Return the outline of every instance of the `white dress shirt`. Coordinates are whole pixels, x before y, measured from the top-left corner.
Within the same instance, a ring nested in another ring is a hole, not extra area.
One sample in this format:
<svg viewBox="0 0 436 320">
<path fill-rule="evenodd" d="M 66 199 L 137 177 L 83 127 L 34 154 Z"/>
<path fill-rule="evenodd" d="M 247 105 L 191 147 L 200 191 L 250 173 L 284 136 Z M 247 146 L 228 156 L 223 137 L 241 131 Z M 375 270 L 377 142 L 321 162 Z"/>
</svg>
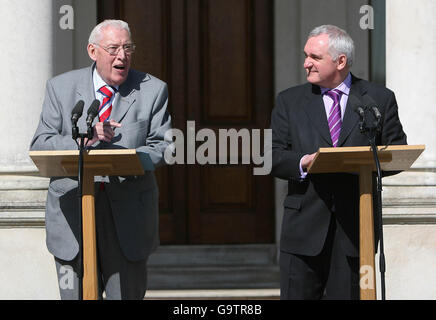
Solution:
<svg viewBox="0 0 436 320">
<path fill-rule="evenodd" d="M 340 102 L 341 114 L 341 120 L 343 120 L 351 86 L 351 73 L 348 74 L 344 81 L 335 88 L 326 88 L 320 86 L 324 104 L 327 120 L 330 113 L 330 109 L 332 108 L 333 104 L 333 99 L 325 93 L 330 90 L 335 89 L 339 89 L 342 93 Z M 300 168 L 301 179 L 305 178 L 307 174 L 303 169 L 301 164 L 304 156 L 300 160 L 299 168 Z"/>
</svg>

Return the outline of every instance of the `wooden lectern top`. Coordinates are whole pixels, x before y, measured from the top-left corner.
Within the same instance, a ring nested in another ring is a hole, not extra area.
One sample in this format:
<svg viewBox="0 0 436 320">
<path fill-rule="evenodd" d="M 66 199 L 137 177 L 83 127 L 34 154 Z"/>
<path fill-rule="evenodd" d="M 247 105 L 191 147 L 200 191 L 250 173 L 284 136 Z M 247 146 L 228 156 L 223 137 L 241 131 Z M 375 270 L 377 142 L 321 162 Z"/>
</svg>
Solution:
<svg viewBox="0 0 436 320">
<path fill-rule="evenodd" d="M 359 172 L 362 166 L 373 166 L 373 172 L 377 170 L 374 162 L 373 153 L 370 146 L 362 146 L 360 147 L 347 147 L 325 148 L 320 148 L 308 169 L 308 173 L 356 172 Z M 425 149 L 425 145 L 393 145 L 388 147 L 382 146 L 378 146 L 378 154 L 382 171 L 399 171 L 408 170 L 411 166 Z"/>
<path fill-rule="evenodd" d="M 104 150 L 90 150 L 84 152 L 84 170 L 92 172 L 93 175 L 102 176 L 110 176 L 115 175 L 119 176 L 138 175 L 144 175 L 144 170 L 136 150 L 134 149 L 106 149 Z M 77 176 L 78 170 L 79 150 L 61 150 L 59 151 L 30 151 L 29 154 L 36 166 L 38 167 L 40 175 L 44 177 Z"/>
</svg>

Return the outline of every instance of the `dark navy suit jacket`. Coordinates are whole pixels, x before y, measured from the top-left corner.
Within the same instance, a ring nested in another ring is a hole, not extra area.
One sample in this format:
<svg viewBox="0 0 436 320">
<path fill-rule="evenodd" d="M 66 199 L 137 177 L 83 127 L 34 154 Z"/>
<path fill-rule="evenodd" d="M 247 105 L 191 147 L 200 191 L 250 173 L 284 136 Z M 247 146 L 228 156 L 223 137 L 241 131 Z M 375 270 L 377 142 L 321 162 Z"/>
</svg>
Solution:
<svg viewBox="0 0 436 320">
<path fill-rule="evenodd" d="M 321 147 L 332 147 L 331 139 L 320 87 L 308 83 L 285 90 L 278 94 L 271 120 L 272 138 L 272 176 L 287 180 L 289 185 L 288 194 L 284 202 L 284 213 L 281 232 L 280 249 L 289 253 L 315 256 L 323 249 L 332 214 L 334 214 L 341 231 L 338 235 L 342 247 L 349 256 L 359 256 L 359 179 L 357 174 L 338 173 L 334 174 L 310 174 L 302 181 L 299 166 L 302 155 L 314 153 Z M 397 103 L 393 92 L 383 86 L 360 79 L 352 76 L 352 83 L 342 125 L 338 147 L 369 145 L 368 138 L 360 132 L 358 123 L 360 119 L 355 109 L 369 101 L 375 102 L 380 111 L 382 128 L 376 139 L 377 145 L 400 145 L 407 144 L 406 137 L 399 119 Z"/>
</svg>

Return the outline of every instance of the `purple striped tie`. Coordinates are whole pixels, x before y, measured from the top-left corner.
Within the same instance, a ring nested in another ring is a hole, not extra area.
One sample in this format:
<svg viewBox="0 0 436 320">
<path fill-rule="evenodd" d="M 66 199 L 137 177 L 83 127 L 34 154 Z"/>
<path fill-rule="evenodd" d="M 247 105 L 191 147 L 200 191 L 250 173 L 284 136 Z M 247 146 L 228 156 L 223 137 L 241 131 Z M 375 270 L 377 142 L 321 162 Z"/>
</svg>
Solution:
<svg viewBox="0 0 436 320">
<path fill-rule="evenodd" d="M 334 148 L 337 147 L 338 142 L 342 124 L 341 115 L 340 100 L 343 93 L 339 89 L 334 89 L 326 92 L 327 95 L 332 98 L 333 102 L 328 118 L 328 121 L 330 133 Z"/>
</svg>

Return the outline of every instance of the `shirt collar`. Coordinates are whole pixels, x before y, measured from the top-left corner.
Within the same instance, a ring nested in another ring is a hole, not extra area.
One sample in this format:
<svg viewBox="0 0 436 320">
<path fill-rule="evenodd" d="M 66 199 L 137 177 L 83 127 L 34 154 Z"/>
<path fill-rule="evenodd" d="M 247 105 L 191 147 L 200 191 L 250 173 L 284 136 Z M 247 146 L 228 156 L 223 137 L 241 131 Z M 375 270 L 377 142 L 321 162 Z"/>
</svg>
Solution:
<svg viewBox="0 0 436 320">
<path fill-rule="evenodd" d="M 98 72 L 96 67 L 95 66 L 93 73 L 93 81 L 95 92 L 99 92 L 98 91 L 102 86 L 106 86 L 108 85 L 101 77 Z M 115 92 L 118 91 L 119 87 L 120 86 L 111 86 L 111 87 L 116 89 Z"/>
<path fill-rule="evenodd" d="M 323 95 L 328 91 L 332 90 L 333 89 L 337 89 L 344 93 L 344 94 L 349 95 L 352 79 L 350 71 L 344 81 L 335 88 L 330 89 L 330 88 L 321 87 L 320 86 L 322 95 Z"/>
</svg>

